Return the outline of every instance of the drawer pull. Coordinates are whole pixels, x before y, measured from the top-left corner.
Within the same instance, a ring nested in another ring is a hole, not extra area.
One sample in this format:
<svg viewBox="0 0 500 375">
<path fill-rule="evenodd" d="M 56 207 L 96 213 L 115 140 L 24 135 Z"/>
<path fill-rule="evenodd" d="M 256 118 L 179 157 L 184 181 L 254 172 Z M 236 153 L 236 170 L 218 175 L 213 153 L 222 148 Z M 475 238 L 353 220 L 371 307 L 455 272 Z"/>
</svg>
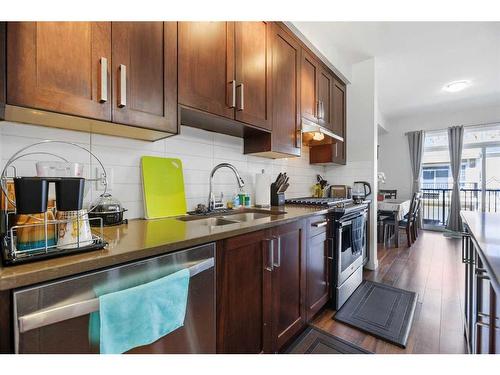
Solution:
<svg viewBox="0 0 500 375">
<path fill-rule="evenodd" d="M 325 221 L 312 223 L 311 225 L 314 227 L 319 228 L 327 226 L 328 222 L 326 219 Z"/>
</svg>

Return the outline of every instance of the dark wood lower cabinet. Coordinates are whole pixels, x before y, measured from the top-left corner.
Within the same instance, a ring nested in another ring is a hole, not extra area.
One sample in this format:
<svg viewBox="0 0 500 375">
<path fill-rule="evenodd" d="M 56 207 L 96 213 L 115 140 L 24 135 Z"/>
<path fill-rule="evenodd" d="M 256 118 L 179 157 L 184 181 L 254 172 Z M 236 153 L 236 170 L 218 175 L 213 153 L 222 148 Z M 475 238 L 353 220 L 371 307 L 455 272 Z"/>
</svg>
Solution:
<svg viewBox="0 0 500 375">
<path fill-rule="evenodd" d="M 308 323 L 314 317 L 329 300 L 330 277 L 328 260 L 330 243 L 326 231 L 308 238 L 306 261 L 306 315 Z"/>
<path fill-rule="evenodd" d="M 467 341 L 468 349 L 471 354 L 500 354 L 500 331 L 498 322 L 500 315 L 500 307 L 498 303 L 497 295 L 490 281 L 488 273 L 478 252 L 475 241 L 470 236 L 466 236 L 463 240 L 462 260 L 465 265 L 464 331 Z"/>
<path fill-rule="evenodd" d="M 292 223 L 273 228 L 272 232 L 273 238 L 276 240 L 274 248 L 274 261 L 272 285 L 273 292 L 272 325 L 272 340 L 274 352 L 278 351 L 303 328 L 306 322 L 305 295 L 305 255 L 306 247 L 305 228 L 304 221 L 298 221 Z"/>
<path fill-rule="evenodd" d="M 270 353 L 277 352 L 305 326 L 305 242 L 304 221 L 299 221 L 271 229 L 247 234 L 218 242 L 217 255 L 217 353 Z"/>
<path fill-rule="evenodd" d="M 14 350 L 13 345 L 13 341 L 12 312 L 11 293 L 10 289 L 5 291 L 0 291 L 0 354 L 6 354 L 13 353 Z"/>
<path fill-rule="evenodd" d="M 271 351 L 270 338 L 270 318 L 271 280 L 272 272 L 266 269 L 270 241 L 268 231 L 260 231 L 220 241 L 217 245 L 217 353 L 246 353 L 253 354 Z"/>
</svg>

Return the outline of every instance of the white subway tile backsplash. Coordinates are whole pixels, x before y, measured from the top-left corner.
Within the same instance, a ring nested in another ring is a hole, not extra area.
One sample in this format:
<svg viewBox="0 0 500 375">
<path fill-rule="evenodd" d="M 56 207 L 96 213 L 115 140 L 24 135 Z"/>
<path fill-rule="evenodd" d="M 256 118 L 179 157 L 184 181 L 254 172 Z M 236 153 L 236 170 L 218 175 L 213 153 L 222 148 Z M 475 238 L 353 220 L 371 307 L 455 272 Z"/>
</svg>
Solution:
<svg viewBox="0 0 500 375">
<path fill-rule="evenodd" d="M 316 181 L 316 174 L 325 174 L 325 167 L 309 165 L 309 149 L 303 148 L 301 158 L 269 159 L 243 154 L 243 139 L 182 126 L 180 135 L 155 142 L 144 141 L 28 125 L 3 122 L 0 127 L 1 162 L 2 166 L 11 155 L 22 147 L 46 139 L 62 140 L 76 143 L 91 150 L 103 163 L 106 168 L 113 170 L 113 184 L 111 192 L 128 210 L 125 217 L 132 218 L 144 217 L 143 197 L 140 168 L 140 157 L 146 155 L 177 158 L 182 159 L 187 206 L 190 211 L 199 203 L 207 204 L 210 172 L 217 163 L 229 162 L 237 168 L 245 182 L 244 191 L 250 193 L 253 200 L 255 175 L 263 169 L 274 178 L 279 172 L 286 172 L 290 177 L 290 187 L 287 193 L 288 197 L 307 196 L 311 194 L 311 187 Z M 48 149 L 70 160 L 84 163 L 84 173 L 86 177 L 95 176 L 95 170 L 98 163 L 84 151 L 67 145 L 58 145 Z M 222 169 L 214 176 L 214 192 L 218 196 L 222 193 L 226 202 L 238 191 L 234 175 L 228 170 Z M 15 163 L 20 173 L 26 175 L 35 173 L 34 160 L 55 160 L 51 157 L 34 155 Z M 103 192 L 96 191 L 93 183 L 87 186 L 86 202 L 90 202 Z"/>
</svg>

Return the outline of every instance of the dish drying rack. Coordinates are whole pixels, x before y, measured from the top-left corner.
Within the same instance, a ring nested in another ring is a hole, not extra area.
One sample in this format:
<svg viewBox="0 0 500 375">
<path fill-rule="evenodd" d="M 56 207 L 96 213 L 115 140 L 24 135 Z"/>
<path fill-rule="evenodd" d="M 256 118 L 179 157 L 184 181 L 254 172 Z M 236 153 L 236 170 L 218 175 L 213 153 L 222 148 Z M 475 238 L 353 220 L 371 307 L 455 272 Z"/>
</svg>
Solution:
<svg viewBox="0 0 500 375">
<path fill-rule="evenodd" d="M 50 143 L 71 145 L 87 152 L 98 162 L 102 170 L 102 177 L 85 179 L 85 182 L 100 181 L 104 186 L 104 195 L 107 190 L 107 174 L 103 164 L 91 151 L 75 143 L 64 141 L 47 140 L 37 142 L 22 148 L 11 156 L 5 165 L 0 176 L 0 186 L 3 193 L 3 209 L 1 213 L 1 238 L 2 258 L 4 265 L 10 265 L 75 253 L 102 249 L 108 244 L 103 238 L 103 218 L 89 218 L 87 213 L 93 210 L 84 210 L 73 218 L 67 219 L 50 219 L 47 211 L 41 214 L 26 214 L 36 223 L 22 224 L 16 225 L 16 202 L 9 197 L 7 182 L 17 176 L 17 170 L 12 163 L 28 155 L 48 155 L 53 156 L 67 163 L 69 161 L 56 153 L 37 151 L 23 153 L 33 147 Z M 58 232 L 61 226 L 75 226 L 79 229 L 76 232 L 76 241 L 57 245 Z M 37 246 L 28 246 L 28 248 L 19 248 L 18 239 L 21 231 L 42 234 L 42 239 L 36 242 Z M 92 238 L 82 239 L 79 230 L 82 225 L 90 228 Z M 13 176 L 8 177 L 7 172 L 10 167 L 14 171 Z M 99 223 L 91 227 L 91 223 Z"/>
</svg>

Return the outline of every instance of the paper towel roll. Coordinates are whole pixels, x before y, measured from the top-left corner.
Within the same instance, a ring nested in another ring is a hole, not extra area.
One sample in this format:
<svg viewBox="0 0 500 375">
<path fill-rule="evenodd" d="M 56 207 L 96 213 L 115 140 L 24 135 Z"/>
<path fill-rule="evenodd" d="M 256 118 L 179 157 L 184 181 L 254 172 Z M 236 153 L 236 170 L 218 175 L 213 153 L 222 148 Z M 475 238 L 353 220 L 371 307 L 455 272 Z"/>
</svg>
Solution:
<svg viewBox="0 0 500 375">
<path fill-rule="evenodd" d="M 269 175 L 265 174 L 264 170 L 261 171 L 263 172 L 256 175 L 255 192 L 255 206 L 260 207 L 270 207 L 270 190 L 271 180 Z"/>
</svg>

